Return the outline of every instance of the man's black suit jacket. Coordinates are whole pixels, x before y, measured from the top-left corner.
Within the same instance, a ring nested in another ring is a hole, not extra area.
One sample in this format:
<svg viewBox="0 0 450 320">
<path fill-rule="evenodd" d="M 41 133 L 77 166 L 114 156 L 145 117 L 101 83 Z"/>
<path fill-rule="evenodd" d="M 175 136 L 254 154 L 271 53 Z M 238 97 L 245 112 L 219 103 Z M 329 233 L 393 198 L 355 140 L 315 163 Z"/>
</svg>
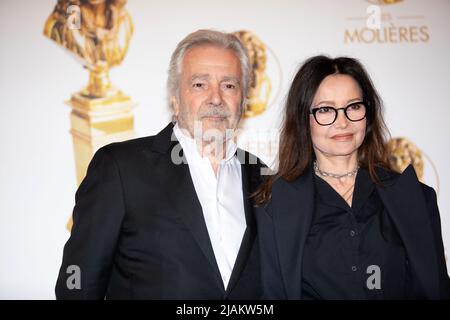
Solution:
<svg viewBox="0 0 450 320">
<path fill-rule="evenodd" d="M 108 145 L 98 150 L 90 163 L 87 174 L 76 193 L 76 204 L 74 208 L 72 233 L 64 248 L 63 260 L 55 290 L 57 299 L 260 299 L 260 282 L 259 263 L 254 216 L 247 196 L 258 186 L 261 163 L 253 156 L 239 149 L 242 166 L 242 179 L 247 227 L 227 289 L 223 285 L 197 195 L 186 163 L 176 164 L 172 161 L 172 153 L 182 154 L 180 144 L 172 137 L 174 124 L 170 124 L 157 135 Z M 72 265 L 78 266 L 81 273 L 81 288 L 68 289 L 67 282 L 74 282 Z"/>
</svg>

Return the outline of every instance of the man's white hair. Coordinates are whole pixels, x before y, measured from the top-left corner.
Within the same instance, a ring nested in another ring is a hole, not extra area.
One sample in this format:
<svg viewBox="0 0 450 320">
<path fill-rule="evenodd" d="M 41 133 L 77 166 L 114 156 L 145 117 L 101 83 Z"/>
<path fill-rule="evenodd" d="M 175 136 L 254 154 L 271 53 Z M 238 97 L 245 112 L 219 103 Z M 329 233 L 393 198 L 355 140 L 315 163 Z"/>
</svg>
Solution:
<svg viewBox="0 0 450 320">
<path fill-rule="evenodd" d="M 173 106 L 170 98 L 174 97 L 179 98 L 179 91 L 182 63 L 184 56 L 188 50 L 194 47 L 210 45 L 232 50 L 236 55 L 240 61 L 241 73 L 242 77 L 241 81 L 242 93 L 242 101 L 241 106 L 243 107 L 247 97 L 249 86 L 251 71 L 251 67 L 246 50 L 238 38 L 234 35 L 230 33 L 221 32 L 213 30 L 199 30 L 188 35 L 178 44 L 171 57 L 169 66 L 167 84 L 168 102 L 173 112 Z"/>
</svg>

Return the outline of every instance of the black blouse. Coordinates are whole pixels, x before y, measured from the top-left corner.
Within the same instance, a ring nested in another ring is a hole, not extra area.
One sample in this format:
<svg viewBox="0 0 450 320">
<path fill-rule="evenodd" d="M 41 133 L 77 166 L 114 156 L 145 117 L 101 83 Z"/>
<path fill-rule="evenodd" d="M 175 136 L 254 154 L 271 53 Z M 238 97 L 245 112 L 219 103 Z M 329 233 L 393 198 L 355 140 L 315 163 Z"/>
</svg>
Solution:
<svg viewBox="0 0 450 320">
<path fill-rule="evenodd" d="M 360 169 L 356 178 L 353 197 L 352 207 L 325 181 L 314 174 L 315 188 L 315 212 L 305 245 L 303 259 L 302 284 L 302 294 L 304 299 L 408 299 L 408 279 L 409 275 L 408 264 L 404 247 L 398 234 L 376 191 L 375 184 L 371 181 L 368 171 Z"/>
</svg>

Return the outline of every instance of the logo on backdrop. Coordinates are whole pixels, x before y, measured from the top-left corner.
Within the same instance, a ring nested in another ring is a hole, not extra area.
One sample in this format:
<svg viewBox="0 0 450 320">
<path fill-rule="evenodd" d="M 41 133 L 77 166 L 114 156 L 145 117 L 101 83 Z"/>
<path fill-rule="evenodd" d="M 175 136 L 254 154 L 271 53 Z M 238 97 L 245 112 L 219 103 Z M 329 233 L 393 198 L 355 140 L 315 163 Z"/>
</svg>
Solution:
<svg viewBox="0 0 450 320">
<path fill-rule="evenodd" d="M 435 179 L 435 181 L 429 181 L 428 184 L 435 185 L 437 194 L 439 194 L 439 177 L 435 166 L 432 160 L 410 140 L 404 137 L 396 137 L 390 139 L 387 144 L 387 147 L 389 155 L 389 160 L 390 164 L 394 170 L 400 173 L 404 171 L 410 164 L 414 167 L 417 176 L 421 182 L 424 182 L 425 161 L 427 163 L 427 167 L 431 167 L 434 174 L 429 177 Z"/>
<path fill-rule="evenodd" d="M 281 85 L 281 68 L 278 60 L 269 48 L 257 35 L 250 31 L 246 30 L 240 30 L 233 33 L 235 35 L 240 39 L 247 51 L 252 69 L 249 93 L 247 97 L 247 104 L 243 115 L 248 118 L 262 114 L 277 98 Z M 276 83 L 276 94 L 272 95 L 272 83 Z M 279 80 L 274 82 L 273 80 Z"/>
<path fill-rule="evenodd" d="M 408 44 L 427 43 L 430 39 L 429 27 L 423 14 L 419 14 L 410 10 L 405 5 L 407 1 L 399 0 L 364 0 L 367 4 L 365 15 L 362 11 L 360 16 L 347 17 L 348 26 L 344 31 L 344 44 Z"/>
</svg>

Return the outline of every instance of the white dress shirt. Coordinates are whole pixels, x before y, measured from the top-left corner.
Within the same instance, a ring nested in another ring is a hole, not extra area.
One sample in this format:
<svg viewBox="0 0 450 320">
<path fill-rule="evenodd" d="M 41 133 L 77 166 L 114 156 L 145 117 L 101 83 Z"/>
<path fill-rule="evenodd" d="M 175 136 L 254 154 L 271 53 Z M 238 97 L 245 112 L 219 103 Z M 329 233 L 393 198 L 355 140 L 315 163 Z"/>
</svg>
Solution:
<svg viewBox="0 0 450 320">
<path fill-rule="evenodd" d="M 246 222 L 243 197 L 241 165 L 236 155 L 237 145 L 230 139 L 227 143 L 226 157 L 219 164 L 216 177 L 210 161 L 207 157 L 201 157 L 194 139 L 184 134 L 176 123 L 173 130 L 176 137 L 180 143 L 187 161 L 195 189 L 200 203 L 216 260 L 225 288 L 227 287 L 246 227 Z"/>
</svg>

